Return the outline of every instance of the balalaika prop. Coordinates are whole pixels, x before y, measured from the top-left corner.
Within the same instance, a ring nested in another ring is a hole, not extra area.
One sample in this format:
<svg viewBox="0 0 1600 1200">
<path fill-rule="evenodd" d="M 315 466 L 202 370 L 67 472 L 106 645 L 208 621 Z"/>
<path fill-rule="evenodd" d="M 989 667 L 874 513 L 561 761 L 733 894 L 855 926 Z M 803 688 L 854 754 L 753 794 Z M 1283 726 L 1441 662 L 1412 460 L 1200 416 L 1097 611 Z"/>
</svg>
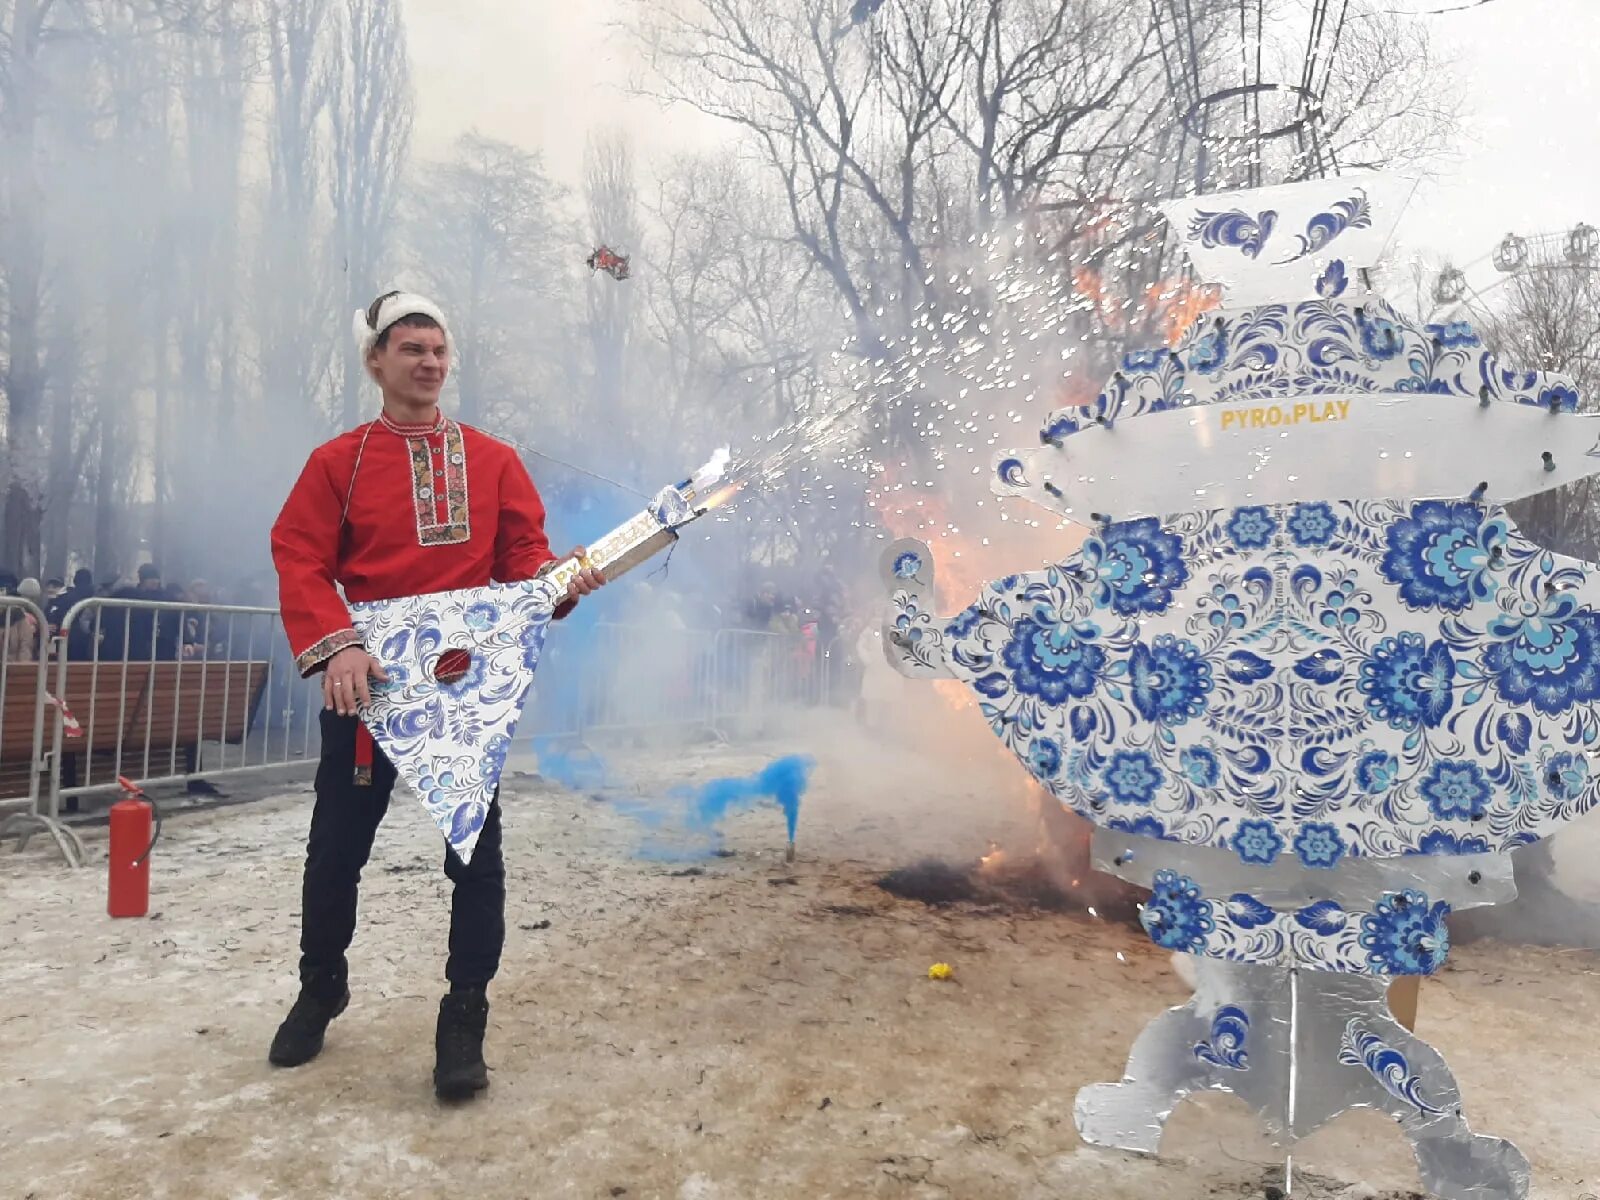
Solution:
<svg viewBox="0 0 1600 1200">
<path fill-rule="evenodd" d="M 462 859 L 469 861 L 496 789 L 537 667 L 549 622 L 573 577 L 584 567 L 598 567 L 611 581 L 675 542 L 680 529 L 712 508 L 728 453 L 721 451 L 679 486 L 662 488 L 646 510 L 589 546 L 585 558 L 563 560 L 533 580 L 350 605 L 353 625 L 388 677 L 362 716 L 372 735 Z M 442 660 L 451 665 L 444 680 L 437 678 Z"/>
<path fill-rule="evenodd" d="M 1184 1095 L 1213 1088 L 1241 1096 L 1286 1146 L 1355 1106 L 1389 1112 L 1409 1137 L 1426 1188 L 1447 1200 L 1523 1198 L 1529 1165 L 1512 1143 L 1470 1132 L 1455 1081 L 1438 1053 L 1394 1019 L 1385 1000 L 1393 976 L 1433 974 L 1447 958 L 1449 912 L 1515 896 L 1509 851 L 1554 833 L 1595 806 L 1600 787 L 1590 762 L 1600 745 L 1600 569 L 1544 550 L 1519 535 L 1500 505 L 1600 471 L 1597 418 L 1577 415 L 1578 393 L 1566 377 L 1503 368 L 1467 324 L 1414 325 L 1361 285 L 1410 196 L 1405 180 L 1344 179 L 1181 201 L 1166 210 L 1201 274 L 1227 286 L 1227 308 L 1201 316 L 1176 346 L 1130 354 L 1094 404 L 1051 414 L 1036 448 L 1000 454 L 993 486 L 1089 526 L 1081 551 L 1042 571 L 997 580 L 952 620 L 930 613 L 934 569 L 926 545 L 904 540 L 889 549 L 883 569 L 894 599 L 884 637 L 891 663 L 912 676 L 952 676 L 970 685 L 992 730 L 1063 804 L 1093 821 L 1096 865 L 1154 890 L 1141 921 L 1158 946 L 1198 956 L 1196 997 L 1156 1019 L 1135 1042 L 1123 1081 L 1083 1088 L 1075 1104 L 1079 1132 L 1091 1143 L 1154 1153 L 1167 1118 Z"/>
</svg>

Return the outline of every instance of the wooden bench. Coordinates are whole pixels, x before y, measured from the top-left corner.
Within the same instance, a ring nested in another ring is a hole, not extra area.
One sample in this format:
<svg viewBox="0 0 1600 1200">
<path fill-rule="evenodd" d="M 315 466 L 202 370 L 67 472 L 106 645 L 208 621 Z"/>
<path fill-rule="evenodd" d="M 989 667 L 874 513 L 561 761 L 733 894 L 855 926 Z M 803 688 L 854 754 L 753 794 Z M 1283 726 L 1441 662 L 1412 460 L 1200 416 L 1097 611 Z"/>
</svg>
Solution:
<svg viewBox="0 0 1600 1200">
<path fill-rule="evenodd" d="M 250 731 L 268 679 L 267 661 L 184 660 L 168 662 L 68 662 L 62 698 L 82 728 L 81 738 L 62 737 L 62 753 L 75 757 L 79 782 L 110 783 L 117 768 L 117 746 L 122 745 L 120 770 L 124 775 L 158 777 L 184 773 L 202 742 L 241 743 Z M 10 664 L 5 674 L 0 713 L 0 799 L 26 796 L 33 749 L 33 716 L 39 665 Z M 55 716 L 53 708 L 46 708 L 43 752 L 51 750 Z M 59 664 L 49 664 L 45 689 L 54 692 L 59 683 Z"/>
<path fill-rule="evenodd" d="M 39 668 L 36 663 L 6 663 L 0 675 L 0 800 L 28 795 L 29 775 L 33 761 L 33 742 Z"/>
<path fill-rule="evenodd" d="M 263 661 L 218 661 L 198 660 L 151 663 L 137 712 L 130 718 L 128 740 L 124 748 L 125 763 L 133 751 L 143 756 L 145 740 L 148 735 L 152 767 L 166 767 L 174 748 L 196 747 L 203 742 L 240 744 L 248 733 L 265 689 L 269 665 Z M 152 774 L 174 774 L 176 770 L 160 770 Z"/>
</svg>

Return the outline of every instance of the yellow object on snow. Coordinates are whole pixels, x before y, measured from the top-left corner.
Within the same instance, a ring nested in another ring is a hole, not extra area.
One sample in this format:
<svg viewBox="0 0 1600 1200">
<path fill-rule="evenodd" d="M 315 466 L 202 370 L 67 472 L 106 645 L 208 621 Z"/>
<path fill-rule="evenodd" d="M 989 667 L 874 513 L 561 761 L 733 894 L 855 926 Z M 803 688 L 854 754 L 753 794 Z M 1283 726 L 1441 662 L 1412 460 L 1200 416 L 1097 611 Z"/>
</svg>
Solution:
<svg viewBox="0 0 1600 1200">
<path fill-rule="evenodd" d="M 936 980 L 946 980 L 952 977 L 953 969 L 948 963 L 934 963 L 928 970 L 928 978 Z"/>
</svg>

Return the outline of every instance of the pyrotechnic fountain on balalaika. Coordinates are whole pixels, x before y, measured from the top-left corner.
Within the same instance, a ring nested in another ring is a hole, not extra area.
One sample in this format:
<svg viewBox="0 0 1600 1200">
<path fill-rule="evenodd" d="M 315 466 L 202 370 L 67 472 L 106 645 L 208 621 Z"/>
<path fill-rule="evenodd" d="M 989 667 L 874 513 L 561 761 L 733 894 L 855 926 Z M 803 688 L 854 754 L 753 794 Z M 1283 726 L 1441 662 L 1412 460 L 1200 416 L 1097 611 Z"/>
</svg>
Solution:
<svg viewBox="0 0 1600 1200">
<path fill-rule="evenodd" d="M 892 664 L 911 676 L 959 678 L 975 691 L 990 728 L 1061 802 L 1093 822 L 1096 866 L 1154 890 L 1141 921 L 1157 945 L 1196 956 L 1196 996 L 1157 1018 L 1135 1041 L 1123 1080 L 1082 1089 L 1075 1119 L 1086 1142 L 1152 1153 L 1177 1102 L 1209 1088 L 1238 1094 L 1286 1147 L 1354 1106 L 1389 1112 L 1410 1139 L 1425 1187 L 1450 1200 L 1525 1196 L 1530 1168 L 1514 1144 L 1469 1131 L 1456 1083 L 1439 1054 L 1394 1018 L 1385 996 L 1395 977 L 1433 974 L 1447 958 L 1449 912 L 1514 897 L 1510 850 L 1554 833 L 1596 804 L 1590 762 L 1600 735 L 1600 569 L 1541 549 L 1517 533 L 1501 504 L 1598 472 L 1600 419 L 1576 414 L 1578 394 L 1565 377 L 1504 369 L 1466 324 L 1413 325 L 1363 286 L 1411 191 L 1410 182 L 1367 176 L 1184 200 L 1166 211 L 1199 273 L 1226 288 L 1226 308 L 1202 315 L 1175 346 L 1130 354 L 1093 405 L 1052 414 L 1037 447 L 998 456 L 994 487 L 1091 527 L 1081 550 L 1047 569 L 996 580 L 952 620 L 932 615 L 933 565 L 926 545 L 901 540 L 883 560 L 893 600 L 884 641 Z"/>
<path fill-rule="evenodd" d="M 502 772 L 544 644 L 547 628 L 573 577 L 585 566 L 597 567 L 612 581 L 675 542 L 681 529 L 731 495 L 734 485 L 718 486 L 729 459 L 724 449 L 682 483 L 661 489 L 646 509 L 588 547 L 583 559 L 564 559 L 533 580 L 350 605 L 352 622 L 388 676 L 388 683 L 374 687 L 373 702 L 361 715 L 375 739 L 462 859 L 469 860 Z M 441 662 L 455 667 L 439 678 Z"/>
</svg>

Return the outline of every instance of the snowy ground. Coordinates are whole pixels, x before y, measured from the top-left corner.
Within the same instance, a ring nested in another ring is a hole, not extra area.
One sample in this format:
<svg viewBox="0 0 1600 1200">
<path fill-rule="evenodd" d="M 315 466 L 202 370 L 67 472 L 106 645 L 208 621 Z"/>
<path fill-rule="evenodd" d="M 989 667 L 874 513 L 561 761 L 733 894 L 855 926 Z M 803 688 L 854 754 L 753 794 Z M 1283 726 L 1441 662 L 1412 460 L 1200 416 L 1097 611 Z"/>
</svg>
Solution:
<svg viewBox="0 0 1600 1200">
<path fill-rule="evenodd" d="M 965 857 L 1026 823 L 1019 806 L 985 786 L 918 763 L 861 732 L 831 730 L 795 745 L 636 756 L 632 769 L 656 786 L 753 769 L 780 752 L 825 746 L 823 765 L 801 814 L 800 862 L 786 867 L 775 813 L 749 813 L 730 824 L 727 857 L 707 859 L 700 874 L 635 857 L 641 831 L 612 805 L 522 776 L 507 788 L 506 836 L 512 879 L 506 964 L 491 996 L 491 1091 L 473 1106 L 442 1110 L 428 1087 L 449 897 L 437 842 L 416 805 L 397 795 L 368 872 L 353 966 L 354 999 L 316 1063 L 292 1073 L 268 1068 L 265 1048 L 292 995 L 298 875 L 309 797 L 304 784 L 266 800 L 174 817 L 157 854 L 152 918 L 115 923 L 104 916 L 103 866 L 69 874 L 37 843 L 0 866 L 0 1197 L 273 1200 L 292 1197 L 675 1198 L 690 1200 L 857 1197 L 1023 1200 L 1262 1196 L 1276 1158 L 1238 1102 L 1219 1095 L 1189 1102 L 1173 1117 L 1159 1161 L 1086 1148 L 1073 1132 L 1072 1097 L 1082 1084 L 1119 1077 L 1130 1042 L 1152 1015 L 1187 996 L 1165 957 L 1133 932 L 1078 915 L 931 909 L 882 894 L 872 878 L 924 854 Z M 1600 1190 L 1600 960 L 1591 954 L 1480 942 L 1461 949 L 1422 995 L 1420 1028 L 1455 1068 L 1476 1128 L 1516 1140 L 1535 1165 L 1534 1197 L 1567 1200 Z M 1404 1195 L 1418 1184 L 1397 1129 L 1372 1115 L 1347 1117 L 1299 1148 L 1296 1196 Z M 953 963 L 952 982 L 929 981 L 928 965 Z"/>
</svg>

